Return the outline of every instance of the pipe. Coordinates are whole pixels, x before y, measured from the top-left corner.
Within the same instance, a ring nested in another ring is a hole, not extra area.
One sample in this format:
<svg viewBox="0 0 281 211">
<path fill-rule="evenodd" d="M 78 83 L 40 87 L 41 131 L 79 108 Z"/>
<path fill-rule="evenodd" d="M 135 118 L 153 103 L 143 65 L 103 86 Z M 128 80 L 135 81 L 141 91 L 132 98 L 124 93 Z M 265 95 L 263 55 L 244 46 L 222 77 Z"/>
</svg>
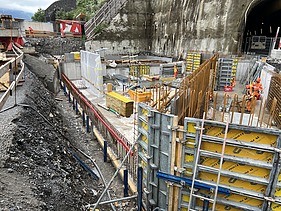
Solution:
<svg viewBox="0 0 281 211">
<path fill-rule="evenodd" d="M 137 198 L 137 195 L 133 195 L 133 196 L 126 197 L 117 199 L 115 199 L 107 201 L 100 202 L 99 205 L 104 205 L 105 204 L 117 202 L 125 200 L 129 200 L 132 199 Z M 88 206 L 93 207 L 97 205 L 95 204 L 92 204 Z"/>
<path fill-rule="evenodd" d="M 84 156 L 91 161 L 96 168 L 96 170 L 97 170 L 104 185 L 105 187 L 106 185 L 105 179 L 100 169 L 94 160 L 88 155 L 81 150 L 72 145 L 72 147 L 82 154 Z M 116 210 L 114 206 L 113 203 L 111 203 L 111 207 L 113 211 L 117 211 Z M 110 201 L 111 199 L 111 197 L 109 191 L 107 191 L 107 194 Z"/>
<path fill-rule="evenodd" d="M 107 146 L 108 142 L 106 141 L 104 141 L 104 162 L 107 162 Z"/>
<path fill-rule="evenodd" d="M 94 114 L 102 123 L 107 129 L 110 133 L 118 142 L 122 144 L 122 146 L 126 149 L 127 153 L 130 149 L 128 145 L 117 135 L 115 131 L 113 131 L 110 127 L 101 117 L 94 108 L 92 104 L 90 103 L 89 102 L 77 89 L 67 77 L 62 73 L 62 78 L 70 87 L 78 96 L 87 106 L 88 108 L 92 110 Z M 133 152 L 131 150 L 130 155 L 133 156 Z"/>
<path fill-rule="evenodd" d="M 182 177 L 172 175 L 162 172 L 158 171 L 156 175 L 158 178 L 172 182 L 182 185 L 183 184 L 187 186 L 192 186 L 192 179 L 190 179 Z M 194 188 L 199 189 L 201 189 L 211 191 L 216 189 L 216 186 L 212 185 L 205 184 L 200 182 L 194 181 Z M 230 190 L 226 188 L 220 187 L 218 187 L 218 192 L 219 194 L 230 195 Z"/>
<path fill-rule="evenodd" d="M 138 167 L 137 172 L 137 185 L 138 199 L 137 201 L 138 211 L 141 211 L 142 209 L 142 197 L 143 191 L 142 193 L 143 179 L 143 169 L 142 167 Z"/>
<path fill-rule="evenodd" d="M 124 197 L 128 197 L 129 196 L 128 191 L 128 169 L 124 169 Z"/>
<path fill-rule="evenodd" d="M 117 175 L 118 173 L 121 169 L 133 149 L 135 145 L 136 144 L 137 144 L 138 137 L 135 142 L 132 145 L 126 155 L 123 159 L 123 160 L 118 168 L 115 172 L 111 179 L 108 183 L 106 187 L 99 198 L 93 209 L 94 210 L 96 209 L 104 195 L 107 190 L 108 190 L 114 179 Z M 89 208 L 89 205 L 85 206 Z"/>
<path fill-rule="evenodd" d="M 99 179 L 98 175 L 94 173 L 92 169 L 77 156 L 72 150 L 68 149 L 73 156 L 80 164 L 84 169 L 85 170 L 89 173 L 90 173 L 90 174 L 94 180 L 99 180 Z"/>
</svg>

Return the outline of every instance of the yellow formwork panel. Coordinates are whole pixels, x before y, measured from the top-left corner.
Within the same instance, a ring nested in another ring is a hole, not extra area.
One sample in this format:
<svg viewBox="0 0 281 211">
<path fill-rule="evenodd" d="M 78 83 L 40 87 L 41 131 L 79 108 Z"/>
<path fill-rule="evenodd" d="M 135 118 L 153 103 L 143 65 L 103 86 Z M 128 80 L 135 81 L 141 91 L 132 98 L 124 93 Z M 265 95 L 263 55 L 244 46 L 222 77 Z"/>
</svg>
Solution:
<svg viewBox="0 0 281 211">
<path fill-rule="evenodd" d="M 221 176 L 220 179 L 220 184 L 234 187 L 241 188 L 253 191 L 263 193 L 267 187 L 264 185 L 253 183 L 246 181 L 230 178 L 225 176 Z M 205 172 L 201 172 L 198 177 L 202 180 L 214 182 L 216 182 L 217 178 L 217 175 Z"/>
<path fill-rule="evenodd" d="M 247 133 L 244 131 L 234 129 L 230 129 L 228 132 L 227 137 L 229 139 L 241 140 L 242 141 L 257 143 L 261 144 L 265 144 L 273 146 L 276 144 L 277 136 L 275 135 L 266 134 L 262 133 L 254 132 L 247 132 Z M 211 126 L 205 126 L 206 131 L 205 134 L 211 136 L 219 137 L 224 138 L 224 128 L 215 127 Z"/>
<path fill-rule="evenodd" d="M 263 203 L 262 201 L 251 198 L 244 196 L 237 195 L 233 195 L 233 198 L 238 199 L 237 201 L 241 203 L 243 203 L 259 208 L 261 208 Z M 225 210 L 230 211 L 241 211 L 244 209 L 241 209 L 229 206 L 228 205 L 216 204 L 216 210 L 221 211 Z M 196 202 L 196 204 L 202 207 L 203 207 L 203 201 L 199 199 L 197 199 Z M 212 203 L 210 203 L 209 206 L 209 210 L 212 210 Z M 223 196 L 219 195 L 220 198 L 223 198 Z M 231 200 L 230 198 L 229 200 Z"/>
<path fill-rule="evenodd" d="M 281 205 L 274 203 L 272 203 L 271 207 L 272 211 L 280 211 L 281 209 Z"/>
<path fill-rule="evenodd" d="M 268 179 L 267 178 L 269 177 L 270 171 L 269 169 L 266 169 L 258 167 L 246 165 L 244 165 L 237 163 L 226 161 L 225 161 L 222 166 L 223 171 L 224 170 L 227 170 L 231 172 L 243 173 L 244 174 L 260 177 Z M 220 164 L 220 160 L 218 159 L 204 157 L 200 157 L 200 162 L 202 165 L 211 167 L 219 169 Z"/>
<path fill-rule="evenodd" d="M 244 158 L 248 158 L 258 160 L 270 162 L 272 162 L 273 154 L 271 153 L 265 152 L 261 153 L 260 151 L 249 149 L 242 148 L 230 146 L 226 146 L 225 150 L 225 154 L 228 155 L 240 157 Z M 213 143 L 209 143 L 205 142 L 203 143 L 202 144 L 202 149 L 218 153 L 221 153 L 222 151 L 222 145 Z"/>
<path fill-rule="evenodd" d="M 142 141 L 143 141 L 148 144 L 148 138 L 144 135 L 141 136 Z"/>
<path fill-rule="evenodd" d="M 147 92 L 139 91 L 128 90 L 128 93 L 132 100 L 134 100 L 136 102 L 146 102 L 151 100 L 152 93 L 151 92 Z"/>
<path fill-rule="evenodd" d="M 143 122 L 142 121 L 141 125 L 144 130 L 148 131 L 148 127 L 147 123 Z"/>
<path fill-rule="evenodd" d="M 147 122 L 148 120 L 148 115 L 149 111 L 146 109 L 142 108 L 141 111 L 142 115 L 146 120 Z"/>
<path fill-rule="evenodd" d="M 239 141 L 275 146 L 278 137 L 275 135 L 255 132 L 251 132 L 234 129 L 229 129 L 227 136 L 228 139 L 241 140 Z M 252 159 L 258 162 L 259 160 L 265 162 L 272 163 L 274 154 L 267 152 L 263 152 L 252 149 L 240 148 L 227 145 L 225 149 L 225 155 L 235 156 L 239 157 Z M 270 170 L 259 167 L 239 164 L 234 161 L 223 161 L 222 169 L 229 171 L 258 177 L 268 179 L 270 174 Z M 260 193 L 265 193 L 267 187 L 264 185 L 252 183 L 247 181 L 230 178 L 225 176 L 220 176 L 220 183 L 227 186 L 241 188 Z M 246 204 L 251 206 L 262 207 L 263 201 L 249 197 L 232 194 L 229 196 L 220 195 L 220 197 L 228 200 Z M 213 136 L 215 137 L 224 138 L 224 128 L 211 126 L 205 126 L 204 135 Z M 211 143 L 203 141 L 202 144 L 201 149 L 221 154 L 222 151 L 222 144 Z M 220 160 L 213 158 L 201 156 L 200 159 L 200 164 L 215 168 L 219 168 Z M 206 181 L 216 182 L 217 178 L 217 174 L 203 172 L 199 172 L 198 179 Z M 233 208 L 218 204 L 217 203 L 216 210 L 226 210 L 237 211 L 242 209 Z M 194 163 L 194 156 L 191 154 L 185 154 L 185 163 Z M 189 133 L 194 133 L 196 132 L 194 128 L 195 124 L 189 123 L 187 129 Z M 272 206 L 272 210 L 281 210 L 281 206 L 273 203 Z M 189 196 L 183 196 L 182 200 L 188 204 Z M 281 189 L 277 189 L 275 195 L 276 196 L 281 196 Z M 185 144 L 187 148 L 194 148 L 194 146 Z M 204 202 L 198 200 L 198 205 Z M 279 177 L 279 181 L 281 181 L 281 174 Z M 189 143 L 192 140 L 188 139 Z M 204 190 L 199 192 L 204 193 Z M 206 190 L 205 193 L 209 193 Z M 184 208 L 180 210 L 185 210 Z"/>
</svg>

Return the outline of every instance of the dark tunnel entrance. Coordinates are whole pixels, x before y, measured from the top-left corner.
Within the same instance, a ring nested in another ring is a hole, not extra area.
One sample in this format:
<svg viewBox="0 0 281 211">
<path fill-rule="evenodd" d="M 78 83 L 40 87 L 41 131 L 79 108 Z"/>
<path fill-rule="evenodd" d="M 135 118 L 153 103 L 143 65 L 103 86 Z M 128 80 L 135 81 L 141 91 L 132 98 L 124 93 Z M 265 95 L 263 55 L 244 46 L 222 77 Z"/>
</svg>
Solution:
<svg viewBox="0 0 281 211">
<path fill-rule="evenodd" d="M 250 54 L 269 55 L 272 48 L 274 38 L 275 38 L 278 27 L 281 27 L 281 0 L 265 0 L 260 3 L 252 9 L 248 15 L 243 37 L 242 52 Z M 275 48 L 278 48 L 279 42 L 279 38 L 276 43 Z M 281 30 L 280 28 L 279 34 L 281 34 Z"/>
</svg>

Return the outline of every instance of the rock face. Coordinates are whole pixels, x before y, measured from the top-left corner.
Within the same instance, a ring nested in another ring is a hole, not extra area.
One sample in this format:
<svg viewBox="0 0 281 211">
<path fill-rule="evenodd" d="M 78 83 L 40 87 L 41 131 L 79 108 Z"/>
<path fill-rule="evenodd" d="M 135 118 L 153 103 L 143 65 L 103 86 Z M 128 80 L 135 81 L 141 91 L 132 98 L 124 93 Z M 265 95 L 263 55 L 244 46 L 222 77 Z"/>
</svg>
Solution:
<svg viewBox="0 0 281 211">
<path fill-rule="evenodd" d="M 75 39 L 61 38 L 57 37 L 59 38 L 26 38 L 26 40 L 30 45 L 35 47 L 36 52 L 49 54 L 56 55 L 61 55 L 65 53 L 75 52 L 77 51 L 84 50 L 84 41 L 79 39 Z"/>
<path fill-rule="evenodd" d="M 60 10 L 62 10 L 68 12 L 76 8 L 76 0 L 58 0 L 60 1 L 56 1 L 48 7 L 45 11 L 45 16 L 46 22 L 54 22 L 55 20 L 55 13 Z"/>
<path fill-rule="evenodd" d="M 193 50 L 206 52 L 239 53 L 241 49 L 245 24 L 245 18 L 251 9 L 257 4 L 264 1 L 260 0 L 203 0 L 199 1 L 189 0 L 150 0 L 140 1 L 137 0 L 133 1 L 128 1 L 127 5 L 121 10 L 120 14 L 116 16 L 110 24 L 108 28 L 95 38 L 95 41 L 90 41 L 86 43 L 86 50 L 96 49 L 101 47 L 108 48 L 109 54 L 113 51 L 121 53 L 127 53 L 126 46 L 130 46 L 135 51 L 150 51 L 155 54 L 169 56 L 177 56 L 181 54 L 185 55 L 186 51 Z"/>
<path fill-rule="evenodd" d="M 117 16 L 113 18 L 109 25 L 96 37 L 95 37 L 94 41 L 86 42 L 85 46 L 88 51 L 96 50 L 102 48 L 107 48 L 106 53 L 114 53 L 118 52 L 125 53 L 130 53 L 142 51 L 150 51 L 151 49 L 152 41 L 151 37 L 152 17 L 153 12 L 151 10 L 150 0 L 133 0 L 135 1 L 130 1 L 122 8 L 120 12 Z"/>
<path fill-rule="evenodd" d="M 46 88 L 53 93 L 58 93 L 60 89 L 59 82 L 59 77 L 58 70 L 56 70 L 52 64 L 49 64 L 33 56 L 26 54 L 28 55 L 25 55 L 23 60 L 24 62 L 31 71 L 37 75 L 39 79 L 43 82 Z"/>
</svg>

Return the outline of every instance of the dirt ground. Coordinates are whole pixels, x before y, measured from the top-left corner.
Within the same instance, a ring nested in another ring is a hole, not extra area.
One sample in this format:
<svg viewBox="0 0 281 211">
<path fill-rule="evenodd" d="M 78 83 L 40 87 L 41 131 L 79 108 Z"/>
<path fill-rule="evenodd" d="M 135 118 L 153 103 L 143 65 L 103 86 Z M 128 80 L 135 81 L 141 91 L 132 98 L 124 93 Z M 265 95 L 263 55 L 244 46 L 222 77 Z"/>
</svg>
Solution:
<svg viewBox="0 0 281 211">
<path fill-rule="evenodd" d="M 73 155 L 77 156 L 91 168 L 95 169 L 91 162 L 75 149 L 78 148 L 90 156 L 95 160 L 108 183 L 115 171 L 111 163 L 104 163 L 102 150 L 92 134 L 86 132 L 82 125 L 82 121 L 80 115 L 76 115 L 72 108 L 72 104 L 68 103 L 66 98 L 61 90 L 56 96 L 47 90 L 35 75 L 26 68 L 24 84 L 17 89 L 16 106 L 6 111 L 0 113 L 0 129 L 1 133 L 0 140 L 0 211 L 31 210 L 85 210 L 84 206 L 90 203 L 95 203 L 103 190 L 104 186 L 101 179 L 97 180 L 90 174 L 85 171 L 77 160 Z M 109 190 L 112 198 L 119 198 L 123 197 L 123 183 L 118 176 L 114 181 Z M 117 204 L 116 210 L 136 210 L 136 205 L 135 201 L 130 201 Z M 15 99 L 12 95 L 6 105 L 6 108 L 15 105 Z M 97 207 L 101 210 L 111 210 L 109 204 Z M 105 196 L 102 201 L 107 199 Z"/>
</svg>

